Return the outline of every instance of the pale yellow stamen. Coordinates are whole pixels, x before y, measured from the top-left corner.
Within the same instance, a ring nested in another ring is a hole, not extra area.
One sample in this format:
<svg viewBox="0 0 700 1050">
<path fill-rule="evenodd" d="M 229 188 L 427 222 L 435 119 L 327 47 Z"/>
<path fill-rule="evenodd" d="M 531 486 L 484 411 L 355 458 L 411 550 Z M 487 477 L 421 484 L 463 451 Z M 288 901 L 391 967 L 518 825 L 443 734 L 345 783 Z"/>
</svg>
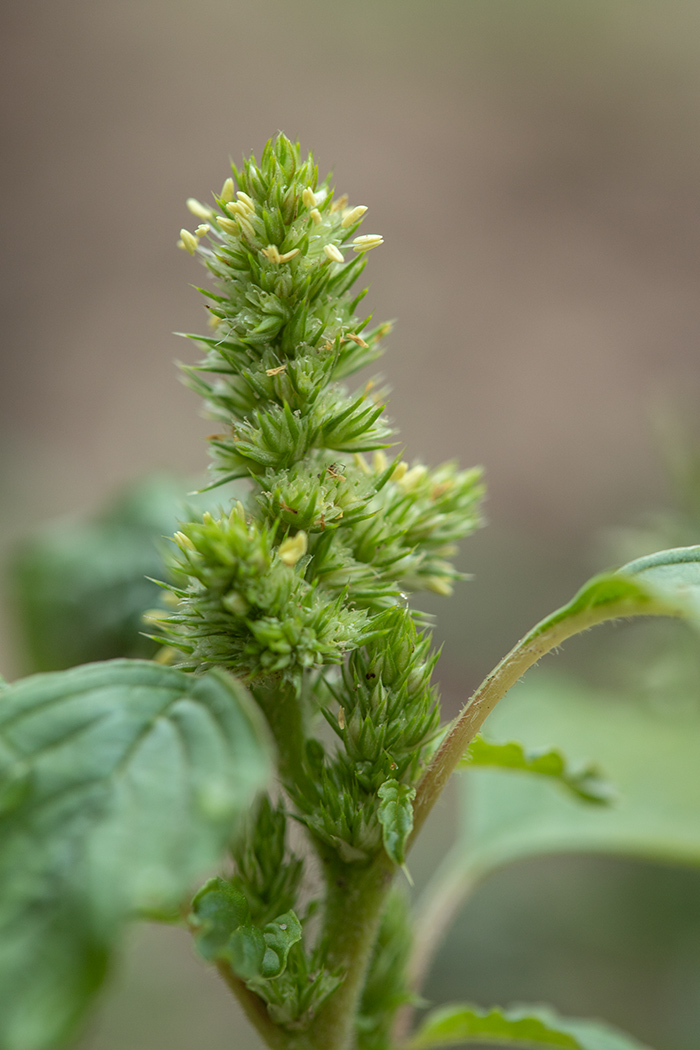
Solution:
<svg viewBox="0 0 700 1050">
<path fill-rule="evenodd" d="M 180 232 L 180 238 L 185 249 L 193 256 L 198 246 L 197 238 L 189 231 L 183 228 Z"/>
<path fill-rule="evenodd" d="M 311 210 L 310 215 L 315 225 L 319 225 L 322 221 L 322 215 L 318 209 L 315 208 Z"/>
<path fill-rule="evenodd" d="M 254 212 L 255 210 L 255 203 L 253 199 L 243 191 L 238 191 L 236 195 L 239 201 L 251 211 Z"/>
<path fill-rule="evenodd" d="M 265 249 L 261 249 L 261 253 L 271 262 L 278 265 L 281 261 L 281 257 L 278 249 L 276 245 L 272 244 Z"/>
<path fill-rule="evenodd" d="M 380 235 L 363 235 L 354 239 L 352 243 L 353 249 L 356 252 L 361 252 L 368 251 L 377 246 L 381 245 L 383 242 L 383 237 Z"/>
<path fill-rule="evenodd" d="M 200 224 L 195 231 L 195 235 L 198 237 L 204 236 L 209 232 L 210 228 L 209 224 Z"/>
<path fill-rule="evenodd" d="M 270 377 L 277 375 L 283 372 L 288 367 L 286 362 L 281 365 L 274 368 L 268 369 L 266 371 L 266 375 Z"/>
<path fill-rule="evenodd" d="M 346 720 L 344 707 L 340 705 L 338 712 L 338 725 L 341 730 L 344 730 L 346 726 Z"/>
<path fill-rule="evenodd" d="M 315 195 L 313 191 L 310 187 L 306 187 L 302 193 L 302 201 L 306 207 L 310 208 L 314 208 L 316 203 Z"/>
<path fill-rule="evenodd" d="M 306 554 L 308 547 L 308 540 L 305 531 L 299 531 L 293 538 L 289 537 L 282 542 L 278 549 L 278 554 L 281 561 L 287 566 L 292 567 Z"/>
<path fill-rule="evenodd" d="M 343 209 L 347 206 L 348 202 L 348 195 L 344 194 L 339 198 L 331 204 L 330 212 L 335 212 Z"/>
<path fill-rule="evenodd" d="M 239 230 L 237 223 L 230 219 L 220 216 L 217 217 L 217 222 L 221 229 L 230 234 L 237 235 Z"/>
<path fill-rule="evenodd" d="M 332 244 L 324 245 L 324 253 L 329 260 L 344 264 L 344 257 L 338 248 Z"/>
<path fill-rule="evenodd" d="M 187 199 L 186 204 L 189 211 L 195 216 L 201 219 L 206 220 L 210 219 L 214 214 L 213 209 L 203 204 L 193 197 Z"/>
<path fill-rule="evenodd" d="M 230 176 L 224 182 L 220 196 L 223 202 L 228 202 L 234 199 L 234 185 L 233 180 Z"/>
<path fill-rule="evenodd" d="M 348 228 L 361 218 L 368 209 L 366 206 L 356 206 L 345 215 L 341 223 L 341 227 Z"/>
<path fill-rule="evenodd" d="M 347 333 L 346 337 L 354 342 L 362 348 L 368 348 L 368 344 L 358 335 L 354 333 Z"/>
<path fill-rule="evenodd" d="M 373 468 L 376 473 L 382 473 L 387 469 L 388 463 L 386 455 L 382 450 L 380 450 L 373 453 L 372 464 Z"/>
</svg>

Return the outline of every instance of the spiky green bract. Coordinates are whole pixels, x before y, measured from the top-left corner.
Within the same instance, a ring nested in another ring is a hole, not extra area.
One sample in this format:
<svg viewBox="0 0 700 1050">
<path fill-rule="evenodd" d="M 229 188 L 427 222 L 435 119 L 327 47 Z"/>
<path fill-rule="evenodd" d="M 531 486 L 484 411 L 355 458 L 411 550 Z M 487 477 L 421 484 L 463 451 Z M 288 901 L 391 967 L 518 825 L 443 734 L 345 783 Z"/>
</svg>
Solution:
<svg viewBox="0 0 700 1050">
<path fill-rule="evenodd" d="M 252 921 L 262 927 L 276 915 L 292 909 L 296 903 L 303 867 L 302 859 L 286 848 L 287 817 L 283 805 L 273 806 L 268 797 L 263 797 L 247 831 L 234 846 L 232 851 L 236 866 L 236 874 L 232 881 L 232 886 L 242 892 L 248 903 Z"/>
<path fill-rule="evenodd" d="M 286 813 L 281 805 L 274 806 L 265 796 L 249 820 L 247 832 L 235 845 L 233 851 L 237 872 L 231 879 L 213 878 L 201 889 L 194 899 L 190 919 L 198 949 L 204 957 L 243 982 L 247 988 L 266 1003 L 269 1016 L 278 1024 L 300 1030 L 306 1027 L 321 1004 L 340 983 L 341 976 L 324 968 L 321 949 L 306 946 L 305 919 L 299 919 L 293 907 L 297 901 L 304 862 L 286 847 Z"/>
<path fill-rule="evenodd" d="M 270 1044 L 286 1046 L 268 1026 L 273 1023 L 310 1034 L 298 1047 L 328 1050 L 347 1046 L 393 869 L 402 862 L 412 819 L 413 792 L 431 755 L 440 724 L 429 638 L 415 629 L 421 615 L 408 610 L 409 593 L 422 589 L 448 595 L 459 574 L 452 564 L 455 542 L 479 526 L 480 471 L 460 471 L 452 462 L 433 469 L 386 455 L 396 436 L 384 412 L 384 394 L 372 379 L 354 392 L 343 381 L 379 356 L 389 324 L 374 326 L 355 312 L 364 295 L 349 290 L 365 266 L 365 252 L 381 243 L 380 236 L 355 237 L 365 208 L 335 199 L 327 179 L 321 184 L 313 161 L 281 135 L 227 179 L 213 209 L 190 201 L 206 225 L 182 233 L 181 246 L 201 258 L 214 280 L 207 296 L 212 334 L 190 337 L 204 354 L 197 366 L 184 368 L 186 381 L 205 398 L 207 413 L 218 421 L 218 432 L 210 437 L 214 487 L 232 479 L 248 479 L 247 504 L 183 524 L 174 538 L 171 591 L 176 610 L 163 619 L 162 641 L 180 651 L 180 666 L 194 672 L 221 665 L 244 678 L 266 717 L 277 744 L 282 803 L 264 804 L 235 851 L 235 873 L 225 886 L 209 887 L 194 905 L 199 938 Z M 300 864 L 283 846 L 287 808 L 304 827 L 321 863 L 325 891 L 316 938 L 305 928 L 284 943 L 282 968 L 264 963 L 289 915 L 300 914 Z M 338 738 L 330 746 L 315 734 L 320 710 Z M 221 893 L 242 895 L 245 916 L 226 901 L 219 907 Z M 225 935 L 212 933 L 210 910 L 224 914 Z M 375 1021 L 378 1032 L 382 980 L 377 976 Z"/>
<path fill-rule="evenodd" d="M 175 537 L 177 547 L 170 564 L 175 585 L 171 588 L 178 600 L 178 611 L 166 620 L 170 633 L 166 640 L 184 652 L 180 667 L 201 670 L 216 666 L 228 668 L 248 680 L 279 671 L 295 671 L 341 660 L 344 653 L 364 641 L 369 634 L 366 613 L 350 608 L 341 595 L 330 592 L 305 577 L 308 556 L 292 564 L 275 541 L 274 529 L 248 518 L 239 503 L 230 514 L 216 519 L 205 513 L 203 521 L 185 523 Z"/>
<path fill-rule="evenodd" d="M 190 336 L 205 354 L 197 366 L 184 368 L 187 382 L 205 398 L 207 413 L 223 425 L 210 439 L 214 484 L 245 477 L 253 483 L 248 506 L 239 517 L 184 524 L 173 565 L 178 612 L 168 620 L 166 641 L 185 654 L 181 666 L 190 669 L 224 666 L 248 679 L 281 671 L 297 675 L 305 669 L 339 662 L 345 653 L 360 647 L 371 632 L 370 617 L 403 600 L 402 593 L 425 589 L 447 594 L 459 574 L 450 562 L 455 542 L 479 525 L 480 471 L 460 471 L 451 463 L 435 469 L 389 460 L 381 450 L 392 444 L 394 433 L 383 411 L 383 397 L 371 381 L 354 394 L 339 382 L 378 357 L 389 324 L 372 327 L 354 311 L 364 295 L 349 291 L 365 264 L 366 240 L 354 244 L 363 209 L 348 207 L 347 198 L 335 199 L 327 178 L 321 183 L 312 157 L 303 158 L 297 146 L 281 135 L 265 146 L 260 163 L 252 156 L 226 183 L 212 210 L 195 202 L 195 213 L 209 218 L 183 246 L 198 252 L 213 279 L 213 288 L 205 290 L 212 323 L 211 336 Z M 279 544 L 304 531 L 307 555 L 293 565 L 278 558 Z M 346 262 L 338 259 L 353 248 L 359 253 Z M 374 450 L 371 464 L 361 454 Z"/>
<path fill-rule="evenodd" d="M 379 816 L 388 785 L 401 785 L 403 795 L 416 784 L 428 758 L 440 726 L 437 694 L 429 679 L 438 655 L 430 653 L 430 636 L 418 633 L 407 609 L 395 607 L 373 619 L 376 636 L 365 648 L 355 651 L 343 669 L 340 682 L 327 684 L 339 703 L 322 709 L 341 743 L 337 751 L 329 756 L 318 741 L 310 741 L 306 751 L 310 775 L 304 789 L 293 792 L 304 823 L 319 841 L 336 849 L 346 863 L 366 862 L 383 847 L 383 823 Z"/>
</svg>

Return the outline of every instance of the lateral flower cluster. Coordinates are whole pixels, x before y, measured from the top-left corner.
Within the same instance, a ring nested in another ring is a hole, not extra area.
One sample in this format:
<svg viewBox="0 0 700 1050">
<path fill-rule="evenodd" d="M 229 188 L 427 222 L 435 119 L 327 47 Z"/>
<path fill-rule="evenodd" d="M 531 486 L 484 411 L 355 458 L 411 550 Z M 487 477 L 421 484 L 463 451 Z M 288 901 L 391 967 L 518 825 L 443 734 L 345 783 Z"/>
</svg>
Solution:
<svg viewBox="0 0 700 1050">
<path fill-rule="evenodd" d="M 312 157 L 281 135 L 227 178 L 212 207 L 190 198 L 188 208 L 201 222 L 193 232 L 182 229 L 179 246 L 200 258 L 214 280 L 204 293 L 210 316 L 210 335 L 187 335 L 203 353 L 198 364 L 183 367 L 187 383 L 202 397 L 219 430 L 210 437 L 212 487 L 247 478 L 247 502 L 182 524 L 172 543 L 171 613 L 163 618 L 160 640 L 179 652 L 179 667 L 196 672 L 219 666 L 243 678 L 259 701 L 277 740 L 286 804 L 264 805 L 238 852 L 235 880 L 206 887 L 197 899 L 193 922 L 204 938 L 207 956 L 228 968 L 265 1002 L 277 1023 L 303 1027 L 339 982 L 322 933 L 308 955 L 302 922 L 292 944 L 302 863 L 283 849 L 287 805 L 306 828 L 318 853 L 331 865 L 363 866 L 384 849 L 400 865 L 411 824 L 413 791 L 433 748 L 440 723 L 429 636 L 416 630 L 422 616 L 409 608 L 410 595 L 422 589 L 448 595 L 460 575 L 451 562 L 456 542 L 480 525 L 481 473 L 448 463 L 433 469 L 389 452 L 397 434 L 385 413 L 385 394 L 373 379 L 352 391 L 346 380 L 379 357 L 391 326 L 356 314 L 365 293 L 350 290 L 382 236 L 358 232 L 367 209 L 336 197 L 327 178 L 321 183 Z M 323 744 L 313 721 L 320 710 L 334 730 L 336 745 Z M 265 857 L 263 887 L 251 876 Z M 274 823 L 274 859 L 267 844 Z M 274 948 L 277 962 L 262 964 Z"/>
</svg>

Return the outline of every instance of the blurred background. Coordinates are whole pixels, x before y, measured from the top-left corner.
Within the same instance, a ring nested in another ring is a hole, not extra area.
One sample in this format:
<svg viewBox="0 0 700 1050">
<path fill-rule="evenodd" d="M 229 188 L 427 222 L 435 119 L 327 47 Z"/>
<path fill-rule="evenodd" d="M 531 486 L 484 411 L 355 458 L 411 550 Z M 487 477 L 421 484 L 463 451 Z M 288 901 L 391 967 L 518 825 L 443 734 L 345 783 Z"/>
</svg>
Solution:
<svg viewBox="0 0 700 1050">
<path fill-rule="evenodd" d="M 394 389 L 389 411 L 399 424 L 408 455 L 433 463 L 450 457 L 487 467 L 489 528 L 467 542 L 461 566 L 476 576 L 449 603 L 431 602 L 445 648 L 440 670 L 446 704 L 453 710 L 516 638 L 603 564 L 600 529 L 632 522 L 669 499 L 651 420 L 671 410 L 694 425 L 700 384 L 697 345 L 700 328 L 700 6 L 689 0 L 346 0 L 61 0 L 26 0 L 2 5 L 2 137 L 6 159 L 0 202 L 5 243 L 0 401 L 0 547 L 6 565 L 18 540 L 49 519 L 93 513 L 125 482 L 157 470 L 197 479 L 205 469 L 208 423 L 198 417 L 198 399 L 179 384 L 172 359 L 192 360 L 190 347 L 170 333 L 204 327 L 197 266 L 174 246 L 180 226 L 193 224 L 183 201 L 220 189 L 229 167 L 280 129 L 314 152 L 322 173 L 333 169 L 338 189 L 371 208 L 363 228 L 386 239 L 369 260 L 370 304 L 377 320 L 398 318 L 383 367 Z M 431 994 L 505 1002 L 534 996 L 574 1013 L 601 1014 L 672 1050 L 696 1047 L 700 1020 L 700 880 L 693 874 L 588 858 L 523 863 L 482 889 L 454 931 Z M 110 993 L 81 1050 L 115 1050 L 119 1047 L 253 1047 L 217 981 L 198 965 L 183 934 L 164 928 L 135 934 Z M 0 633 L 0 666 L 9 679 L 28 668 L 6 601 Z M 562 658 L 581 671 L 593 650 L 586 640 Z"/>
</svg>

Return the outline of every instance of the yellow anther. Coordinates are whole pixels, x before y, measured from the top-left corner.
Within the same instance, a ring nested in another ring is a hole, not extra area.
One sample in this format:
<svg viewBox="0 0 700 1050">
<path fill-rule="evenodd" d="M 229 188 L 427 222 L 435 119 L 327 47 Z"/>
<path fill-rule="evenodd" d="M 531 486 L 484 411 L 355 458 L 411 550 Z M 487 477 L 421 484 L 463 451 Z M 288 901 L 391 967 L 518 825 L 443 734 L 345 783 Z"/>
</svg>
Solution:
<svg viewBox="0 0 700 1050">
<path fill-rule="evenodd" d="M 310 215 L 315 225 L 319 225 L 322 221 L 322 215 L 318 209 L 315 208 L 311 210 Z"/>
<path fill-rule="evenodd" d="M 255 201 L 248 195 L 242 191 L 238 191 L 236 195 L 239 201 L 251 211 L 255 213 Z"/>
<path fill-rule="evenodd" d="M 278 549 L 278 554 L 281 561 L 286 565 L 292 567 L 306 554 L 308 547 L 308 539 L 305 531 L 298 531 L 294 537 L 289 537 L 282 542 Z"/>
<path fill-rule="evenodd" d="M 271 262 L 278 265 L 282 260 L 278 249 L 276 245 L 272 244 L 267 246 L 267 248 L 261 249 L 261 253 Z"/>
<path fill-rule="evenodd" d="M 364 235 L 358 237 L 353 240 L 352 244 L 354 252 L 363 252 L 368 251 L 377 246 L 381 245 L 383 242 L 383 237 L 380 235 Z"/>
<path fill-rule="evenodd" d="M 422 582 L 425 588 L 433 592 L 442 596 L 449 597 L 453 594 L 453 587 L 444 577 L 432 576 L 427 578 Z"/>
<path fill-rule="evenodd" d="M 183 228 L 180 232 L 180 238 L 185 250 L 186 250 L 193 256 L 198 246 L 197 238 L 189 231 Z"/>
<path fill-rule="evenodd" d="M 344 257 L 338 248 L 332 244 L 328 244 L 324 246 L 324 253 L 329 260 L 344 264 Z"/>
<path fill-rule="evenodd" d="M 201 224 L 196 228 L 195 232 L 195 236 L 200 237 L 205 235 L 209 232 L 210 228 L 209 224 Z"/>
<path fill-rule="evenodd" d="M 266 370 L 266 375 L 270 377 L 277 375 L 283 372 L 288 367 L 286 362 L 279 366 Z"/>
<path fill-rule="evenodd" d="M 358 335 L 354 333 L 346 333 L 346 338 L 354 342 L 362 348 L 368 348 L 368 344 Z"/>
<path fill-rule="evenodd" d="M 393 472 L 391 476 L 391 481 L 397 482 L 401 480 L 406 474 L 408 470 L 408 465 L 406 461 L 400 461 L 397 465 Z"/>
<path fill-rule="evenodd" d="M 306 187 L 302 193 L 302 201 L 306 207 L 311 208 L 315 208 L 316 202 L 315 195 L 313 191 L 310 187 Z"/>
<path fill-rule="evenodd" d="M 366 206 L 356 206 L 345 215 L 341 223 L 341 227 L 348 228 L 361 218 L 368 209 Z"/>
<path fill-rule="evenodd" d="M 296 249 L 292 249 L 286 253 L 280 255 L 279 260 L 282 263 L 288 262 L 299 253 L 299 248 L 294 248 Z"/>
<path fill-rule="evenodd" d="M 217 216 L 217 222 L 221 229 L 230 234 L 235 235 L 239 234 L 239 228 L 236 222 L 231 219 L 226 218 L 222 216 Z"/>
<path fill-rule="evenodd" d="M 348 202 L 348 195 L 344 194 L 339 198 L 331 204 L 330 212 L 335 212 L 343 209 L 347 206 Z"/>
<path fill-rule="evenodd" d="M 234 186 L 233 179 L 230 177 L 225 180 L 223 185 L 220 197 L 223 202 L 228 202 L 234 199 Z"/>
<path fill-rule="evenodd" d="M 186 200 L 186 205 L 189 211 L 195 216 L 201 219 L 206 220 L 210 219 L 214 214 L 214 210 L 198 201 L 196 198 L 191 197 Z"/>
</svg>

